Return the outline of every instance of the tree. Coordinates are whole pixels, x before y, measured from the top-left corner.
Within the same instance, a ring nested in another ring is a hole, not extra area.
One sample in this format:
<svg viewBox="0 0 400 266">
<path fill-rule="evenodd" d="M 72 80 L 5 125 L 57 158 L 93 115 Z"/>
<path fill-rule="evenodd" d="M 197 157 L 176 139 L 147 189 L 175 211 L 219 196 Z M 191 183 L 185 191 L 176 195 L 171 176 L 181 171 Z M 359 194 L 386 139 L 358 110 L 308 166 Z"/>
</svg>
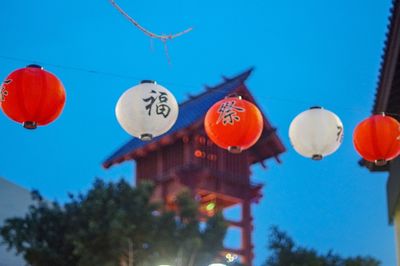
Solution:
<svg viewBox="0 0 400 266">
<path fill-rule="evenodd" d="M 338 255 L 334 254 L 330 251 L 325 255 L 318 254 L 316 250 L 297 246 L 294 242 L 286 233 L 281 231 L 276 227 L 272 227 L 268 246 L 272 253 L 270 257 L 265 261 L 264 266 L 379 266 L 380 262 L 373 258 L 369 257 L 364 257 L 358 256 L 354 258 L 343 258 Z"/>
<path fill-rule="evenodd" d="M 123 265 L 128 266 L 150 266 L 164 264 L 201 266 L 205 265 L 222 250 L 222 243 L 227 228 L 220 213 L 216 215 L 206 221 L 205 229 L 201 230 L 197 202 L 192 199 L 190 192 L 184 192 L 177 197 L 177 210 L 174 212 L 163 209 L 161 204 L 153 203 L 151 199 L 154 188 L 153 184 L 145 183 L 134 188 L 122 180 L 116 183 L 106 183 L 100 180 L 96 180 L 93 186 L 86 194 L 70 195 L 70 200 L 62 206 L 56 202 L 48 203 L 36 192 L 32 193 L 34 202 L 25 217 L 7 219 L 0 231 L 3 241 L 10 248 L 15 248 L 18 253 L 23 255 L 27 263 L 33 266 L 65 266 L 69 265 L 88 266 L 98 265 L 105 266 Z"/>
</svg>

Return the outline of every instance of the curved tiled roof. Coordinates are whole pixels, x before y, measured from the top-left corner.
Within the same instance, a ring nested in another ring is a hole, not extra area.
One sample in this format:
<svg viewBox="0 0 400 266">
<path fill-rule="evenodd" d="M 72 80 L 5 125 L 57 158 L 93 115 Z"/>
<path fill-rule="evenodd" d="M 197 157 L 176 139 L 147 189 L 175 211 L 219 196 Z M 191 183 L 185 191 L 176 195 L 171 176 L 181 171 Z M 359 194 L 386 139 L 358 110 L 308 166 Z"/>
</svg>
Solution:
<svg viewBox="0 0 400 266">
<path fill-rule="evenodd" d="M 203 118 L 210 107 L 216 102 L 222 99 L 233 92 L 244 83 L 251 73 L 253 69 L 250 69 L 232 78 L 224 78 L 225 82 L 215 87 L 205 89 L 207 90 L 196 96 L 190 98 L 179 105 L 179 116 L 174 126 L 167 134 L 168 135 L 174 134 L 176 132 L 186 128 Z M 125 155 L 143 147 L 149 145 L 158 141 L 167 135 L 165 134 L 155 138 L 149 142 L 144 142 L 136 138 L 133 138 L 110 156 L 103 162 L 103 166 L 107 168 L 113 164 L 121 160 Z"/>
</svg>

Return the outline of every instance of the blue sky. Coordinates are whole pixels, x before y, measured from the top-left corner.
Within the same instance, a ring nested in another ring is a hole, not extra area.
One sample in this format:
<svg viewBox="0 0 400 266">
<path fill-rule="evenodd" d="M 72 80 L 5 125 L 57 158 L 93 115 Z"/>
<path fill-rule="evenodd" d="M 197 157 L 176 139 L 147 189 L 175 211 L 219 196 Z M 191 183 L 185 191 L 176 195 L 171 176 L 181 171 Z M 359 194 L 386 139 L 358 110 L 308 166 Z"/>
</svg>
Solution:
<svg viewBox="0 0 400 266">
<path fill-rule="evenodd" d="M 187 98 L 187 94 L 201 93 L 204 84 L 213 85 L 221 82 L 221 75 L 232 76 L 254 65 L 256 69 L 247 84 L 289 150 L 282 157 L 283 164 L 268 162 L 268 171 L 255 166 L 253 180 L 266 184 L 262 202 L 253 208 L 255 220 L 254 240 L 257 266 L 261 264 L 268 254 L 266 247 L 268 227 L 275 225 L 288 232 L 299 243 L 325 252 L 331 249 L 343 255 L 369 254 L 382 260 L 384 266 L 395 266 L 395 250 L 393 228 L 388 225 L 386 206 L 386 174 L 372 174 L 357 165 L 359 158 L 352 146 L 352 132 L 356 124 L 371 113 L 391 0 L 354 0 L 322 1 L 318 0 L 244 1 L 194 1 L 174 0 L 134 1 L 122 0 L 118 1 L 134 18 L 155 32 L 176 32 L 193 25 L 193 32 L 172 41 L 168 45 L 172 64 L 167 64 L 162 43 L 156 41 L 152 42 L 119 14 L 107 0 L 99 1 L 90 0 L 52 1 L 15 0 L 3 2 L 0 12 L 0 77 L 4 78 L 12 71 L 31 63 L 39 63 L 62 79 L 67 92 L 67 102 L 63 114 L 54 124 L 29 132 L 0 114 L 0 126 L 2 149 L 0 156 L 0 175 L 27 188 L 37 188 L 49 199 L 65 200 L 68 192 L 86 191 L 96 175 L 106 180 L 116 180 L 123 176 L 132 181 L 134 168 L 130 162 L 106 171 L 101 168 L 102 160 L 130 138 L 117 123 L 114 113 L 115 104 L 122 93 L 142 79 L 154 79 L 172 91 L 180 102 Z M 289 124 L 298 113 L 314 105 L 320 105 L 339 114 L 344 124 L 345 137 L 342 147 L 333 155 L 320 162 L 314 162 L 301 157 L 291 149 L 287 134 Z M 126 77 L 77 70 L 77 68 L 120 74 Z"/>
</svg>

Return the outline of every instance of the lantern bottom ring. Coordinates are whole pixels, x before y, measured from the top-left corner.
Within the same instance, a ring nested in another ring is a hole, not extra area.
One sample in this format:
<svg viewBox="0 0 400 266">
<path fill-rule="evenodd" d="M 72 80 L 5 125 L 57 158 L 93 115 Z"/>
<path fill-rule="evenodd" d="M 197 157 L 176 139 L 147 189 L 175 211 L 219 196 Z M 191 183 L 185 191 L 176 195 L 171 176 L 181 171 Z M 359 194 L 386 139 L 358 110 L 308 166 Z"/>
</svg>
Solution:
<svg viewBox="0 0 400 266">
<path fill-rule="evenodd" d="M 379 166 L 383 166 L 387 164 L 387 160 L 383 159 L 379 159 L 374 161 L 375 165 Z"/>
<path fill-rule="evenodd" d="M 36 129 L 37 127 L 37 122 L 30 121 L 27 121 L 23 122 L 23 127 L 27 129 Z"/>
<path fill-rule="evenodd" d="M 153 135 L 148 133 L 145 133 L 140 135 L 140 139 L 143 141 L 149 141 L 153 139 Z"/>
<path fill-rule="evenodd" d="M 229 152 L 236 154 L 238 154 L 242 152 L 242 148 L 239 146 L 229 146 L 228 149 Z"/>
<path fill-rule="evenodd" d="M 323 158 L 324 157 L 320 154 L 314 154 L 314 156 L 313 154 L 311 158 L 314 160 L 322 160 Z"/>
</svg>

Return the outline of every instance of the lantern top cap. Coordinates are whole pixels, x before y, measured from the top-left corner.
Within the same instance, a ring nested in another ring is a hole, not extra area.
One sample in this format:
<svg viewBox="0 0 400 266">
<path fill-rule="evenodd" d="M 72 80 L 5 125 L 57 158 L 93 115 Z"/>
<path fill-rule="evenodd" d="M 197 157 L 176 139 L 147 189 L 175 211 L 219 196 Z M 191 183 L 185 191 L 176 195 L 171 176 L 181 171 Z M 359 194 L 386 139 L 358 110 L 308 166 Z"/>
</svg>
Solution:
<svg viewBox="0 0 400 266">
<path fill-rule="evenodd" d="M 43 70 L 43 67 L 37 64 L 32 64 L 25 66 L 28 68 L 38 68 Z"/>
<path fill-rule="evenodd" d="M 323 107 L 319 106 L 313 106 L 309 108 L 310 110 L 313 109 L 323 109 Z"/>
<path fill-rule="evenodd" d="M 157 84 L 157 82 L 153 80 L 143 80 L 139 83 L 142 84 L 150 84 L 148 83 L 153 84 Z"/>
<path fill-rule="evenodd" d="M 393 118 L 398 116 L 400 115 L 390 113 L 382 112 L 376 112 L 371 116 L 379 116 L 384 117 L 388 116 L 386 117 L 391 117 Z"/>
<path fill-rule="evenodd" d="M 236 98 L 240 100 L 244 99 L 242 97 L 242 96 L 236 93 L 232 93 L 228 95 L 225 97 L 225 99 L 230 98 Z"/>
</svg>

